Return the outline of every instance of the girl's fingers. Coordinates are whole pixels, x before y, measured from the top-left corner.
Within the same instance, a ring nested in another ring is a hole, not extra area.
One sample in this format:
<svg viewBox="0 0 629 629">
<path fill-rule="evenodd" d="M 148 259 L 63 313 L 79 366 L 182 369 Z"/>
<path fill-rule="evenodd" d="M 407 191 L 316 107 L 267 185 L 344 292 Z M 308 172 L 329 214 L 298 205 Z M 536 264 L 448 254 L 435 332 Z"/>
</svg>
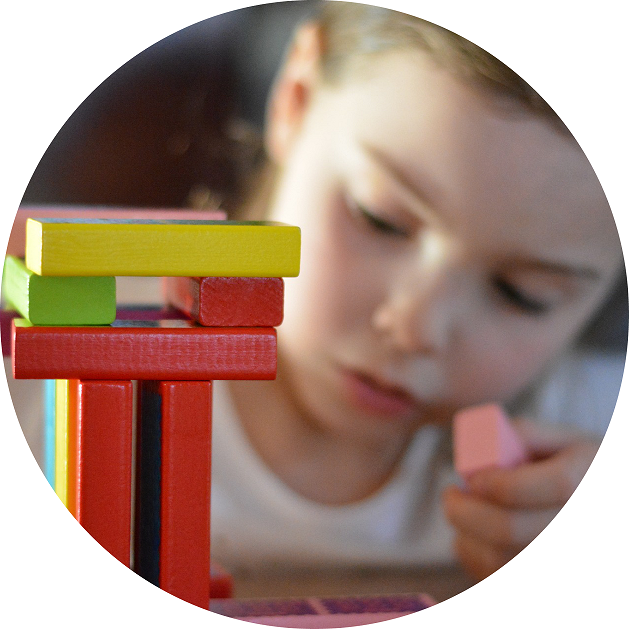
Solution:
<svg viewBox="0 0 629 629">
<path fill-rule="evenodd" d="M 552 520 L 559 511 L 559 507 L 546 509 L 526 510 L 508 509 L 486 501 L 470 493 L 462 491 L 455 487 L 450 487 L 443 493 L 444 507 L 447 518 L 460 534 L 479 540 L 490 546 L 503 550 L 519 551 L 531 542 Z"/>
<path fill-rule="evenodd" d="M 513 558 L 518 553 L 514 551 L 509 551 L 487 544 L 482 541 L 464 534 L 460 534 L 455 539 L 455 551 L 461 563 L 468 573 L 474 578 L 480 581 L 495 572 Z"/>
<path fill-rule="evenodd" d="M 531 461 L 511 470 L 501 469 L 479 471 L 468 480 L 468 487 L 471 493 L 493 503 L 504 507 L 523 509 L 528 508 L 543 509 L 563 506 L 574 492 L 588 469 L 598 449 L 598 444 L 588 441 L 581 441 L 572 444 L 544 459 Z"/>
</svg>

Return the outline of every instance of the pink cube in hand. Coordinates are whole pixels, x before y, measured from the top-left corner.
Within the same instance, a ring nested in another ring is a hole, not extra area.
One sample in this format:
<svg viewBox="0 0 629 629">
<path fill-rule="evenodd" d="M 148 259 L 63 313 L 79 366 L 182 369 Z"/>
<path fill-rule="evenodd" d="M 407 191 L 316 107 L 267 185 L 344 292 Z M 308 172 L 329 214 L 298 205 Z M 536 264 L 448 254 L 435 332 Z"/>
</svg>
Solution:
<svg viewBox="0 0 629 629">
<path fill-rule="evenodd" d="M 465 481 L 477 471 L 490 468 L 512 468 L 528 460 L 526 450 L 519 437 L 508 421 L 507 417 L 501 407 L 494 403 L 462 410 L 455 415 L 453 429 L 454 464 L 457 471 Z"/>
</svg>

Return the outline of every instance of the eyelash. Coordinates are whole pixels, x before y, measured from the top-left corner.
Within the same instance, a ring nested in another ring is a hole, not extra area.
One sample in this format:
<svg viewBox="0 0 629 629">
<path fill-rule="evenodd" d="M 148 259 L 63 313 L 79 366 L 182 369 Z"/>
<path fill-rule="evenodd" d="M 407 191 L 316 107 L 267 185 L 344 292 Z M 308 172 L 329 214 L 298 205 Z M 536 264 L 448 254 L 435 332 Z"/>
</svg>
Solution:
<svg viewBox="0 0 629 629">
<path fill-rule="evenodd" d="M 371 228 L 382 235 L 394 237 L 399 237 L 403 238 L 409 235 L 406 230 L 372 213 L 355 201 L 351 199 L 347 199 L 346 203 L 352 216 L 366 223 Z"/>
<path fill-rule="evenodd" d="M 497 276 L 492 282 L 500 297 L 510 305 L 515 307 L 523 313 L 532 316 L 543 316 L 551 310 L 551 306 L 545 302 L 537 300 L 527 295 L 503 278 Z M 404 229 L 392 224 L 372 213 L 352 199 L 348 198 L 346 202 L 351 215 L 355 218 L 367 224 L 369 228 L 385 236 L 401 238 L 408 237 L 408 232 Z"/>
<path fill-rule="evenodd" d="M 551 306 L 545 302 L 539 301 L 525 294 L 507 281 L 499 277 L 494 279 L 493 284 L 501 298 L 505 300 L 517 308 L 524 313 L 533 316 L 542 316 L 550 312 Z"/>
</svg>

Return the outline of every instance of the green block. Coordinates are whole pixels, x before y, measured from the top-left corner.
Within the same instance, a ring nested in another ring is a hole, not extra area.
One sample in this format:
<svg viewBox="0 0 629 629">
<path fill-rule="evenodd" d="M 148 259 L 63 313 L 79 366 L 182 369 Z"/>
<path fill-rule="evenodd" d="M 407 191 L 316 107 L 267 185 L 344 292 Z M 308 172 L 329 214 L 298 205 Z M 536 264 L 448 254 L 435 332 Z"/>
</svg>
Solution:
<svg viewBox="0 0 629 629">
<path fill-rule="evenodd" d="M 7 256 L 5 259 L 2 286 L 3 298 L 34 325 L 65 325 L 69 326 L 82 325 L 108 325 L 116 319 L 116 286 L 115 277 L 48 277 L 40 276 L 27 269 L 23 261 L 13 256 Z"/>
</svg>

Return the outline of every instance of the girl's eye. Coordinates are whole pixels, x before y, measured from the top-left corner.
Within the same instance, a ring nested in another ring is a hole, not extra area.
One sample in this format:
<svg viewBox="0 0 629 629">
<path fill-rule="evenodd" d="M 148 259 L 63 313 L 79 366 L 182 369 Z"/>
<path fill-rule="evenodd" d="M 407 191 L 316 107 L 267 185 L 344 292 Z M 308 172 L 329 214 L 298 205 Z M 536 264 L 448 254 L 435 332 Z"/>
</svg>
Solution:
<svg viewBox="0 0 629 629">
<path fill-rule="evenodd" d="M 370 211 L 353 200 L 348 199 L 347 204 L 352 215 L 365 223 L 374 230 L 382 234 L 391 236 L 404 237 L 408 236 L 409 234 L 407 229 L 398 225 L 393 222 Z"/>
<path fill-rule="evenodd" d="M 552 305 L 542 300 L 536 298 L 524 292 L 508 281 L 503 278 L 497 277 L 492 281 L 500 297 L 508 303 L 514 306 L 527 315 L 540 316 L 547 313 L 551 310 Z"/>
</svg>

